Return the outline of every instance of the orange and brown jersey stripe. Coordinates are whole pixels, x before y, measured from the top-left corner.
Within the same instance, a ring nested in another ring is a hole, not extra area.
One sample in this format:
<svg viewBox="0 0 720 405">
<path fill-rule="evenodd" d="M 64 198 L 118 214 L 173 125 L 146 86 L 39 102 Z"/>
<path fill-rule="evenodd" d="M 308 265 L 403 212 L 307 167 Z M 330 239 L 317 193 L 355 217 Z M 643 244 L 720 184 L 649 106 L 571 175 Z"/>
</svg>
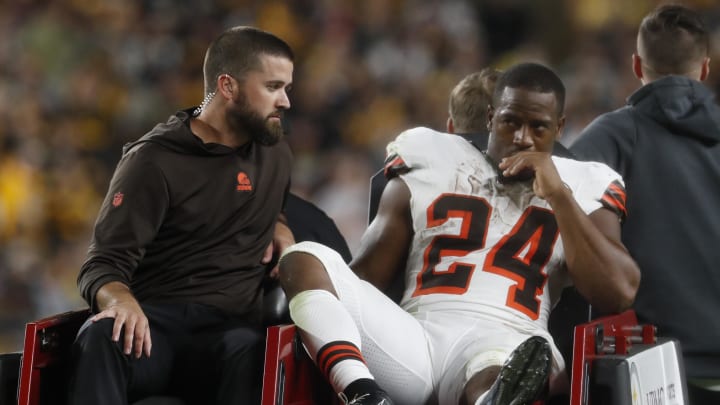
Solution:
<svg viewBox="0 0 720 405">
<path fill-rule="evenodd" d="M 323 374 L 327 377 L 332 367 L 341 361 L 346 360 L 356 360 L 365 363 L 365 361 L 358 347 L 352 343 L 347 341 L 334 341 L 325 345 L 318 351 L 316 363 Z"/>
<path fill-rule="evenodd" d="M 409 168 L 402 158 L 398 154 L 394 154 L 387 157 L 385 161 L 384 169 L 384 173 L 385 177 L 389 179 L 401 174 L 409 172 Z"/>
<path fill-rule="evenodd" d="M 624 187 L 619 180 L 614 180 L 605 191 L 601 199 L 601 202 L 604 207 L 616 213 L 623 220 L 627 217 L 626 200 L 626 192 Z"/>
</svg>

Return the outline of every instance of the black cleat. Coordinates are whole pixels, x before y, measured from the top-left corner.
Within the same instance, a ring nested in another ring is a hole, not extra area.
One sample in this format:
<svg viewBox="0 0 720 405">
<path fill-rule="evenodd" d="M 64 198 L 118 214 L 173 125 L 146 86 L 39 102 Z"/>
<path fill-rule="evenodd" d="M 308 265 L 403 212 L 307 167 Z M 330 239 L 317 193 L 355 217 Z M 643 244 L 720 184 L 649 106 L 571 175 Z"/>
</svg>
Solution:
<svg viewBox="0 0 720 405">
<path fill-rule="evenodd" d="M 505 362 L 497 378 L 480 405 L 529 405 L 534 401 L 540 399 L 547 385 L 552 361 L 552 353 L 549 342 L 544 338 L 537 336 L 532 336 L 522 343 L 513 351 Z"/>
<path fill-rule="evenodd" d="M 361 379 L 351 383 L 344 391 L 338 394 L 344 405 L 392 405 L 394 404 L 386 392 L 381 389 L 375 382 L 374 380 L 368 379 Z"/>
</svg>

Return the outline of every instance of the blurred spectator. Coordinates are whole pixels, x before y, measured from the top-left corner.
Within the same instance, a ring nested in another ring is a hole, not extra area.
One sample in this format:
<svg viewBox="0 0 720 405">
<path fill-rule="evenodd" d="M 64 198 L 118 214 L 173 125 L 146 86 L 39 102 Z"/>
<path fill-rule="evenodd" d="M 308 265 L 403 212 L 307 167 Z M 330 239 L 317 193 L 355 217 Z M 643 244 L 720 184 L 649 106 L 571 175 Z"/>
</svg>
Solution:
<svg viewBox="0 0 720 405">
<path fill-rule="evenodd" d="M 637 85 L 628 68 L 638 19 L 661 0 L 642 0 L 631 4 L 618 0 L 455 0 L 432 2 L 419 0 L 267 1 L 245 0 L 178 3 L 160 0 L 130 2 L 97 0 L 71 1 L 24 0 L 0 2 L 0 140 L 0 353 L 21 348 L 24 322 L 83 306 L 74 284 L 99 204 L 119 155 L 120 146 L 178 108 L 200 102 L 202 61 L 186 57 L 202 54 L 205 45 L 228 26 L 248 23 L 281 35 L 297 52 L 296 76 L 305 78 L 291 93 L 293 108 L 288 115 L 289 140 L 297 156 L 292 190 L 314 202 L 334 218 L 353 249 L 365 225 L 369 175 L 381 165 L 385 144 L 404 129 L 421 125 L 443 130 L 449 90 L 466 74 L 488 65 L 501 69 L 518 60 L 541 61 L 554 66 L 568 86 L 566 144 L 598 114 L 620 106 Z M 706 16 L 716 44 L 710 60 L 720 61 L 720 4 L 712 0 L 688 1 Z M 717 91 L 720 74 L 707 84 Z"/>
</svg>

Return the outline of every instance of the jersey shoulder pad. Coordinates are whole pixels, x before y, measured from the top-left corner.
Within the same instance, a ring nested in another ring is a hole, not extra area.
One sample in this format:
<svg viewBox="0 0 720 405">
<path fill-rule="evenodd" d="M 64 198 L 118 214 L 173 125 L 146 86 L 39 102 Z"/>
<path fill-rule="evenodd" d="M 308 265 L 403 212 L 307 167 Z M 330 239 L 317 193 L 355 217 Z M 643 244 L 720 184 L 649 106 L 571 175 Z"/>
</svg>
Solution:
<svg viewBox="0 0 720 405">
<path fill-rule="evenodd" d="M 437 138 L 444 134 L 422 126 L 404 131 L 396 137 L 396 139 L 389 143 L 386 148 L 386 156 L 384 169 L 386 178 L 391 178 L 408 172 L 414 167 L 421 166 L 428 151 L 434 149 L 433 145 L 437 143 Z"/>
<path fill-rule="evenodd" d="M 598 208 L 603 207 L 615 212 L 622 221 L 627 216 L 626 202 L 626 192 L 622 176 L 605 164 L 597 162 L 583 162 L 571 159 L 558 158 L 554 157 L 555 164 L 562 178 L 572 189 L 579 204 L 589 213 Z"/>
</svg>

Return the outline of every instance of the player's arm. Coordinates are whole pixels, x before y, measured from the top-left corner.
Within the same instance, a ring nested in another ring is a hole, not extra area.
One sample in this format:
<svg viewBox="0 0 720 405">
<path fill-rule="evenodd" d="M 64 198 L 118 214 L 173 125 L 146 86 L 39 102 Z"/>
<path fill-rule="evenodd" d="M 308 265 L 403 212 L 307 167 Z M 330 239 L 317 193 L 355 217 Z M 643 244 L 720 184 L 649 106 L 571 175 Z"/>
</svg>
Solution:
<svg viewBox="0 0 720 405">
<path fill-rule="evenodd" d="M 640 270 L 621 242 L 620 220 L 615 212 L 605 208 L 600 208 L 588 215 L 583 212 L 573 197 L 570 191 L 566 189 L 555 195 L 550 203 L 553 208 L 560 231 L 565 251 L 567 267 L 577 289 L 591 304 L 602 312 L 619 312 L 630 307 L 634 300 L 640 280 Z"/>
<path fill-rule="evenodd" d="M 526 168 L 532 168 L 535 172 L 534 191 L 537 196 L 546 200 L 553 209 L 562 239 L 569 274 L 578 290 L 591 304 L 602 312 L 619 312 L 630 307 L 635 297 L 640 279 L 640 270 L 622 243 L 619 215 L 609 209 L 600 208 L 587 215 L 576 201 L 570 189 L 564 184 L 548 154 L 537 152 L 522 152 L 505 159 L 499 165 L 507 177 L 516 174 Z"/>
<path fill-rule="evenodd" d="M 404 181 L 396 177 L 389 181 L 381 197 L 377 214 L 363 236 L 357 253 L 350 266 L 357 275 L 384 291 L 390 284 L 396 275 L 404 270 L 413 234 L 412 221 L 410 211 L 410 192 Z"/>
</svg>

